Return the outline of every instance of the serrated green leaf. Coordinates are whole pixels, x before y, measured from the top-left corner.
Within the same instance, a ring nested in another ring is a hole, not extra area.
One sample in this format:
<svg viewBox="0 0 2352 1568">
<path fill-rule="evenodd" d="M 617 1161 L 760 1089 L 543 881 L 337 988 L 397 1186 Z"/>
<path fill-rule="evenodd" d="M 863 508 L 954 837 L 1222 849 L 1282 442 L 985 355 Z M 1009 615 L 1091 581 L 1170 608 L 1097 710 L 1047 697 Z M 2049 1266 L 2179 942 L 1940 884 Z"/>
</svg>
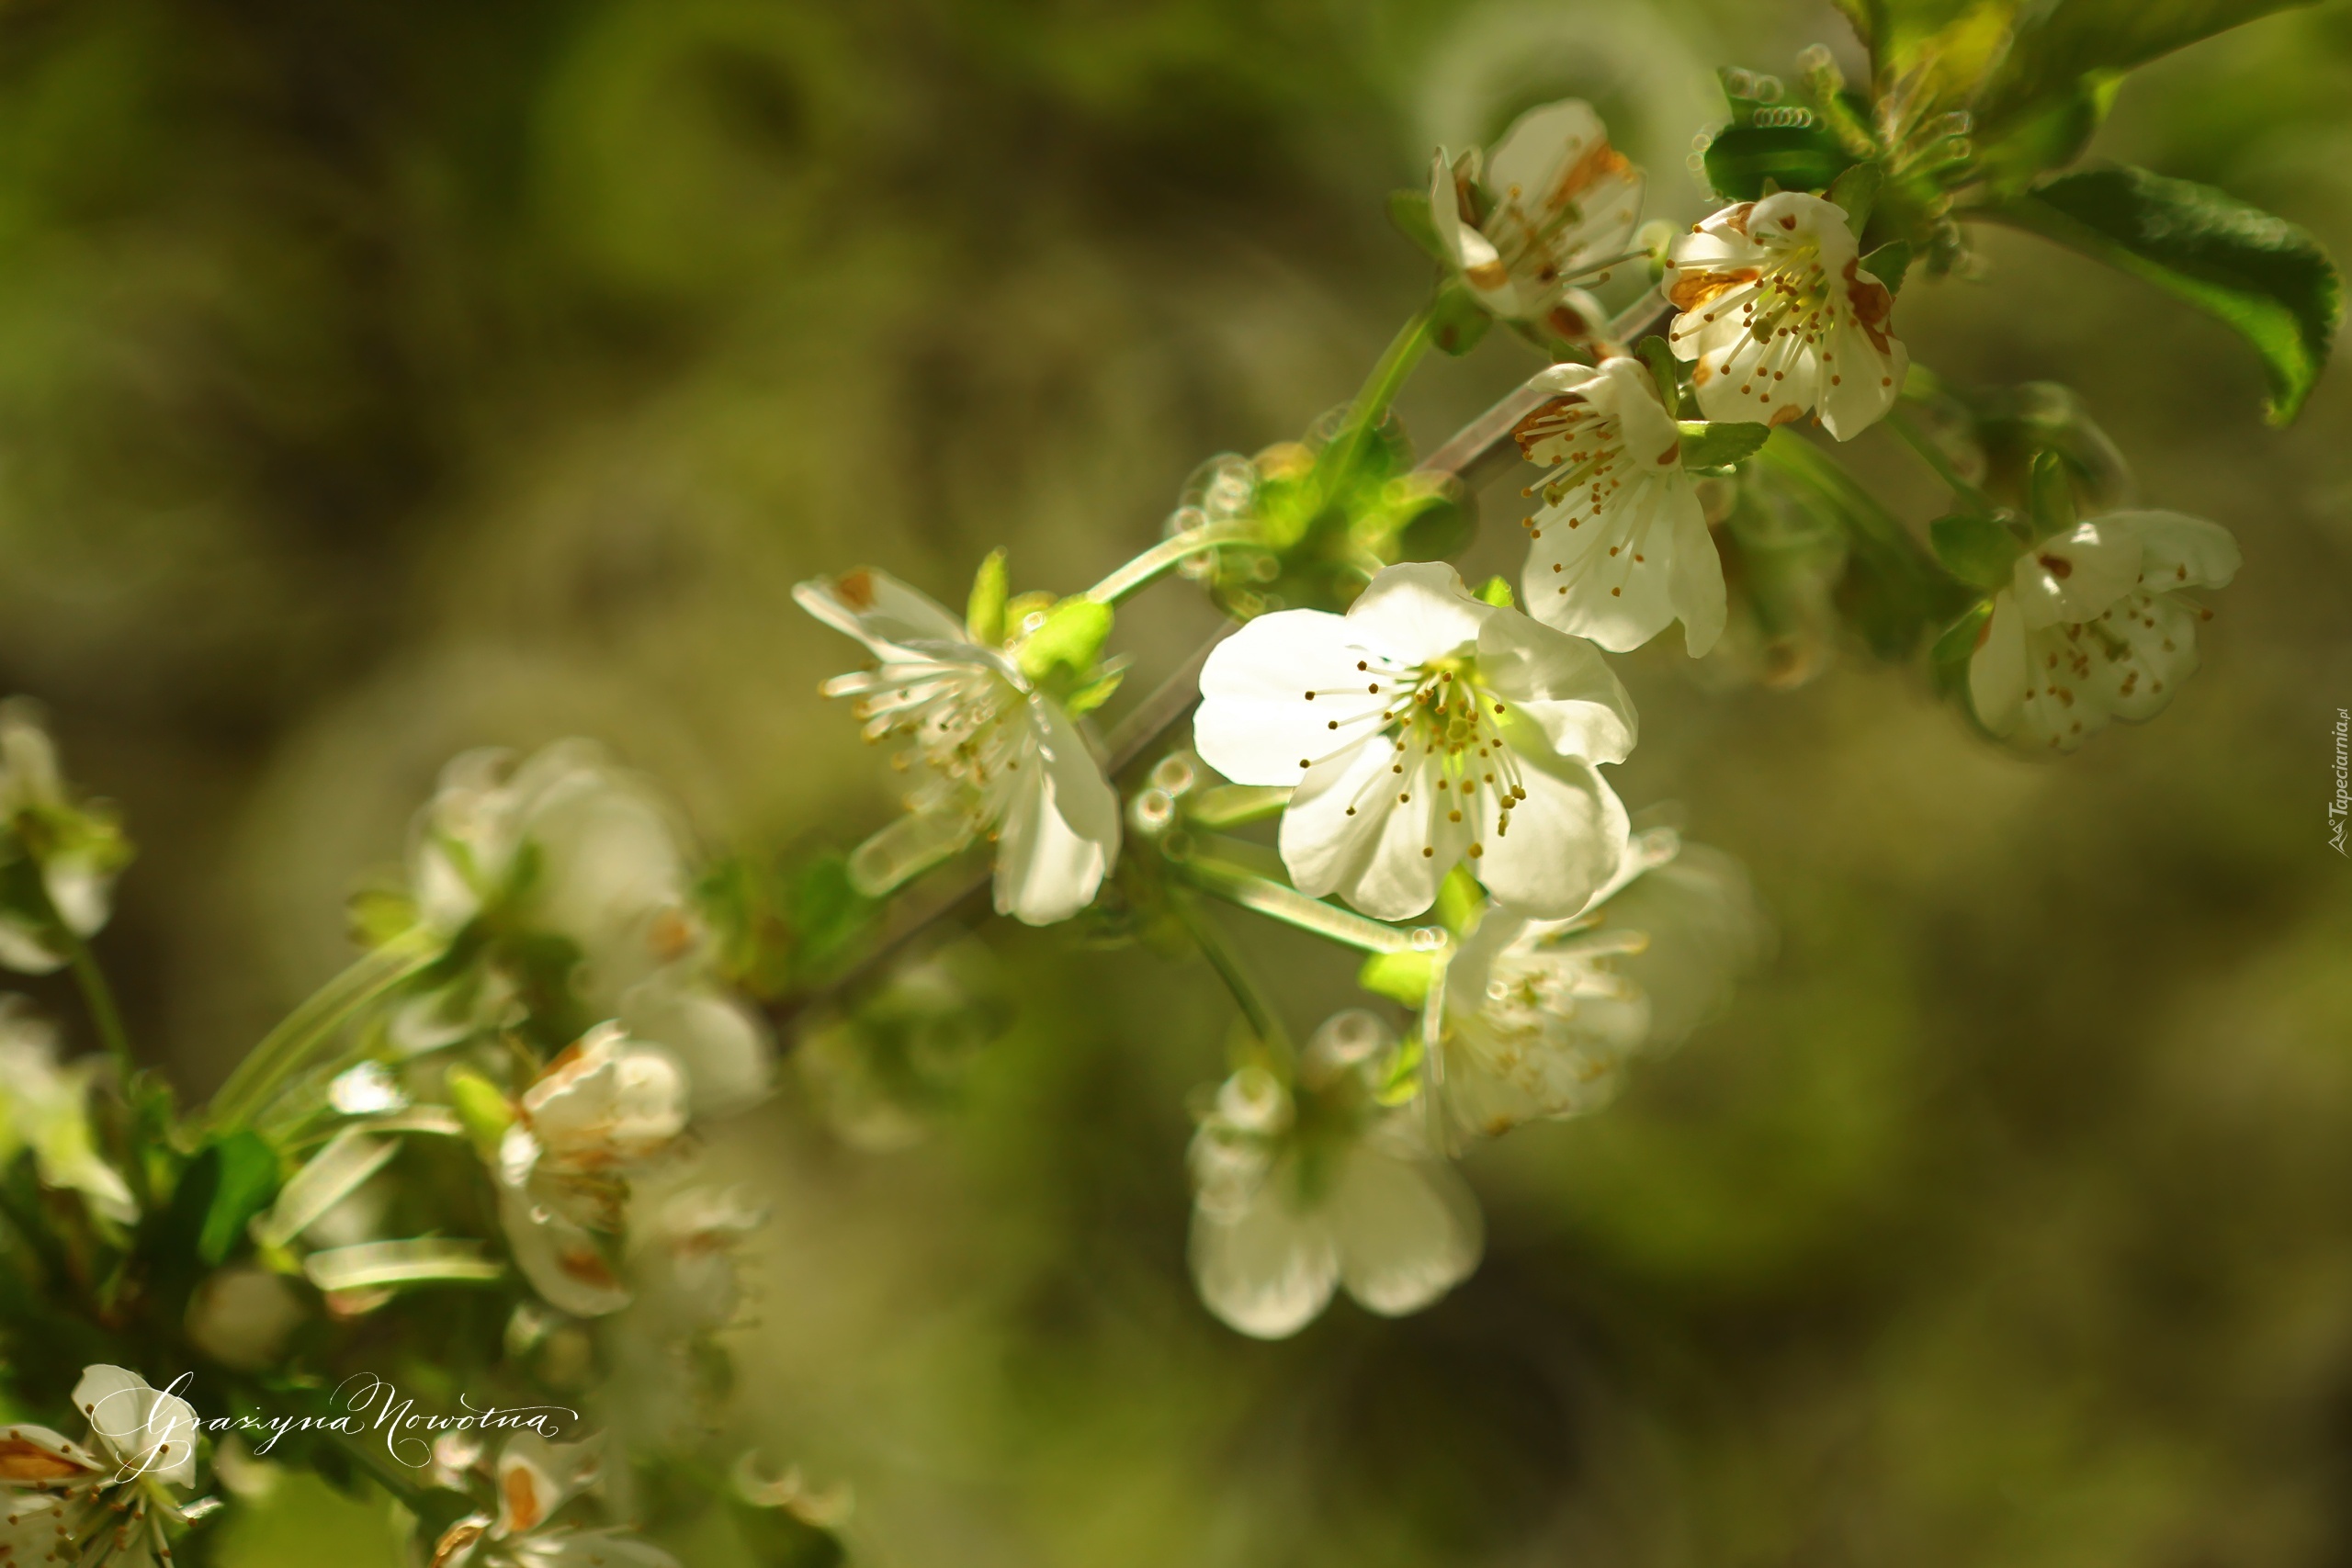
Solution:
<svg viewBox="0 0 2352 1568">
<path fill-rule="evenodd" d="M 1440 288 L 1432 302 L 1430 327 L 1431 341 L 1442 352 L 1457 356 L 1469 353 L 1485 336 L 1493 320 L 1473 292 L 1458 279 L 1450 279 Z"/>
<path fill-rule="evenodd" d="M 1930 544 L 1938 559 L 1953 576 L 1978 588 L 1994 589 L 2008 584 L 2015 561 L 2023 546 L 2000 520 L 1979 513 L 1958 513 L 1935 519 L 1929 525 Z"/>
<path fill-rule="evenodd" d="M 1702 469 L 1726 467 L 1744 460 L 1762 446 L 1770 434 L 1770 426 L 1751 422 L 1679 422 L 1681 464 L 1687 469 Z"/>
<path fill-rule="evenodd" d="M 1091 671 L 1111 631 L 1114 617 L 1111 607 L 1082 596 L 1065 599 L 1048 612 L 1045 623 L 1023 638 L 1015 650 L 1016 664 L 1031 681 L 1041 680 L 1057 666 L 1082 675 Z"/>
<path fill-rule="evenodd" d="M 1386 202 L 1387 216 L 1396 230 L 1434 260 L 1444 264 L 1450 259 L 1438 237 L 1431 217 L 1427 190 L 1398 189 L 1391 192 Z"/>
<path fill-rule="evenodd" d="M 1862 259 L 1862 266 L 1884 285 L 1891 295 L 1898 295 L 1913 256 L 1911 246 L 1905 242 L 1894 241 L 1876 248 Z"/>
<path fill-rule="evenodd" d="M 1004 641 L 1007 602 L 1009 592 L 1005 548 L 1000 547 L 991 551 L 984 559 L 977 572 L 967 601 L 967 630 L 974 641 L 990 649 L 1000 648 Z"/>
<path fill-rule="evenodd" d="M 2028 230 L 2140 278 L 2235 328 L 2261 355 L 2270 392 L 2268 414 L 2274 423 L 2292 420 L 2319 378 L 2342 317 L 2342 280 L 2332 260 L 2308 231 L 2211 188 L 2126 165 L 2066 175 L 1984 215 Z"/>
<path fill-rule="evenodd" d="M 1723 129 L 1710 142 L 1702 159 L 1710 183 L 1718 194 L 1732 200 L 1754 200 L 1764 195 L 1768 179 L 1785 190 L 1823 191 L 1856 161 L 1832 132 L 1818 123 L 1800 126 L 1733 125 Z"/>
</svg>

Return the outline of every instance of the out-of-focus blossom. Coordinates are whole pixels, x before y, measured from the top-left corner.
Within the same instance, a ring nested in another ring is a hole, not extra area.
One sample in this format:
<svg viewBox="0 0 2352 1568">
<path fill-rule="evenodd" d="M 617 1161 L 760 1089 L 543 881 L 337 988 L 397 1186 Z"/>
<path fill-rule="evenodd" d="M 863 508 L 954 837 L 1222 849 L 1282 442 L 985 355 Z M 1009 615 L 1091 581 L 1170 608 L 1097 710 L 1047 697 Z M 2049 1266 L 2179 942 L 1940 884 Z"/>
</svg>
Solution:
<svg viewBox="0 0 2352 1568">
<path fill-rule="evenodd" d="M 1907 350 L 1889 331 L 1894 297 L 1884 283 L 1860 265 L 1857 242 L 1842 209 L 1816 196 L 1791 191 L 1724 209 L 1676 242 L 1666 288 L 1679 313 L 1667 335 L 1676 356 L 1696 363 L 1691 384 L 1708 419 L 1781 424 L 1815 410 L 1833 437 L 1848 440 L 1888 412 L 1900 394 L 1908 367 Z"/>
<path fill-rule="evenodd" d="M 1570 343 L 1589 341 L 1607 320 L 1598 302 L 1576 285 L 1623 256 L 1639 220 L 1644 177 L 1610 142 L 1604 126 L 1588 104 L 1571 98 L 1531 109 L 1515 121 L 1487 157 L 1476 148 L 1452 158 L 1441 148 L 1433 159 L 1430 194 L 1431 221 L 1445 258 L 1483 306 L 1498 318 L 1537 327 Z"/>
<path fill-rule="evenodd" d="M 618 1018 L 636 1037 L 664 1046 L 687 1071 L 698 1115 L 741 1109 L 768 1089 L 770 1046 L 764 1024 L 712 976 L 713 943 L 693 901 L 693 867 L 673 813 L 645 782 L 616 767 L 590 742 L 565 740 L 519 761 L 509 751 L 488 750 L 465 753 L 450 762 L 412 836 L 409 881 L 419 919 L 454 939 L 478 934 L 485 959 L 406 1003 L 391 1023 L 394 1042 L 413 1052 L 454 1043 L 519 1018 L 552 939 L 566 960 L 556 977 L 575 991 L 589 1018 Z"/>
<path fill-rule="evenodd" d="M 2018 557 L 2011 583 L 1996 593 L 1969 664 L 1969 689 L 1977 717 L 1994 733 L 2029 750 L 2071 750 L 2114 718 L 2143 721 L 2162 709 L 2198 666 L 2197 626 L 2211 613 L 2178 593 L 2181 589 L 2225 587 L 2240 564 L 2240 550 L 2227 530 L 2207 521 L 2168 512 L 2124 512 L 2103 515 L 2035 545 Z"/>
<path fill-rule="evenodd" d="M 198 1427 L 195 1411 L 184 1400 L 152 1388 L 137 1374 L 115 1365 L 89 1365 L 73 1392 L 73 1404 L 91 1429 L 86 1446 L 42 1426 L 22 1425 L 0 1427 L 0 1564 L 72 1563 L 89 1568 L 153 1568 L 170 1560 L 169 1533 L 188 1517 L 175 1493 L 194 1484 Z"/>
<path fill-rule="evenodd" d="M 1555 470 L 1540 487 L 1544 504 L 1527 522 L 1532 535 L 1521 585 L 1529 613 L 1550 626 L 1620 653 L 1638 648 L 1679 618 L 1689 655 L 1708 653 L 1726 624 L 1726 594 L 1722 565 L 1691 479 L 1682 466 L 1679 429 L 1646 367 L 1633 359 L 1615 356 L 1596 367 L 1562 364 L 1540 374 L 1529 384 L 1556 394 L 1521 421 L 1513 433 L 1525 457 Z"/>
<path fill-rule="evenodd" d="M 1065 920 L 1091 903 L 1117 857 L 1121 837 L 1117 797 L 1063 705 L 1037 687 L 1012 654 L 980 641 L 935 601 L 883 572 L 867 570 L 797 586 L 795 598 L 810 615 L 865 645 L 878 664 L 827 682 L 827 695 L 854 697 L 868 740 L 903 738 L 916 781 L 905 798 L 906 815 L 862 844 L 851 858 L 851 875 L 862 889 L 877 896 L 985 835 L 995 843 L 995 908 L 1034 925 Z"/>
<path fill-rule="evenodd" d="M 669 1150 L 686 1126 L 687 1089 L 684 1076 L 666 1052 L 633 1040 L 616 1023 L 596 1028 L 559 1055 L 521 1096 L 497 1154 L 500 1213 L 518 1265 L 547 1301 L 577 1316 L 594 1316 L 616 1311 L 632 1299 L 613 1264 L 613 1241 L 626 1227 L 630 1173 Z"/>
<path fill-rule="evenodd" d="M 55 747 L 33 705 L 17 698 L 0 703 L 0 965 L 27 974 L 50 974 L 69 960 L 72 940 L 91 936 L 104 927 L 110 916 L 112 884 L 130 852 L 111 812 L 72 798 L 60 772 Z"/>
<path fill-rule="evenodd" d="M 187 1324 L 189 1340 L 211 1359 L 237 1371 L 260 1371 L 278 1362 L 289 1337 L 309 1314 L 302 1300 L 281 1276 L 254 1264 L 239 1263 L 216 1270 L 197 1288 L 187 1308 Z"/>
<path fill-rule="evenodd" d="M 672 1555 L 622 1529 L 556 1522 L 558 1516 L 597 1482 L 601 1467 L 595 1443 L 555 1444 L 528 1430 L 515 1432 L 502 1448 L 489 1477 L 496 1500 L 496 1508 L 467 1516 L 447 1528 L 434 1546 L 428 1568 L 678 1568 Z M 478 1453 L 466 1456 L 478 1464 Z"/>
<path fill-rule="evenodd" d="M 1395 1039 L 1371 1013 L 1349 1010 L 1327 1021 L 1302 1055 L 1295 1089 L 1261 1066 L 1245 1067 L 1220 1087 L 1192 1143 L 1190 1159 L 1196 1192 L 1191 1243 L 1192 1266 L 1203 1300 L 1218 1317 L 1241 1332 L 1269 1339 L 1291 1335 L 1320 1314 L 1338 1287 L 1374 1312 L 1398 1316 L 1425 1308 L 1474 1269 L 1482 1252 L 1484 1225 L 1475 1199 L 1460 1177 L 1428 1145 L 1423 1111 L 1387 1091 L 1395 1068 Z"/>
<path fill-rule="evenodd" d="M 93 1213 L 124 1224 L 137 1218 L 138 1208 L 123 1178 L 96 1149 L 89 1111 L 90 1085 L 104 1067 L 100 1058 L 87 1057 L 62 1066 L 57 1061 L 57 1033 L 17 997 L 0 997 L 0 1160 L 12 1159 L 19 1149 L 30 1150 L 42 1185 L 80 1192 Z"/>
<path fill-rule="evenodd" d="M 1385 569 L 1344 615 L 1295 610 L 1261 616 L 1218 645 L 1204 669 L 1194 741 L 1201 757 L 1237 783 L 1295 786 L 1280 823 L 1280 852 L 1296 886 L 1315 897 L 1336 892 L 1363 911 L 1385 919 L 1408 919 L 1430 908 L 1444 875 L 1464 861 L 1497 897 L 1535 915 L 1566 916 L 1579 910 L 1617 865 L 1627 830 L 1624 811 L 1595 765 L 1623 761 L 1634 744 L 1635 716 L 1628 695 L 1591 644 L 1470 595 L 1450 566 L 1412 562 Z"/>
<path fill-rule="evenodd" d="M 1534 920 L 1505 908 L 1489 908 L 1447 968 L 1442 1081 L 1444 1104 L 1454 1127 L 1470 1135 L 1497 1135 L 1530 1119 L 1571 1117 L 1600 1107 L 1618 1090 L 1625 1063 L 1636 1054 L 1676 1044 L 1723 1001 L 1733 981 L 1759 953 L 1766 931 L 1743 869 L 1721 852 L 1680 842 L 1669 829 L 1651 829 L 1632 840 L 1618 876 L 1587 910 L 1568 920 Z"/>
</svg>

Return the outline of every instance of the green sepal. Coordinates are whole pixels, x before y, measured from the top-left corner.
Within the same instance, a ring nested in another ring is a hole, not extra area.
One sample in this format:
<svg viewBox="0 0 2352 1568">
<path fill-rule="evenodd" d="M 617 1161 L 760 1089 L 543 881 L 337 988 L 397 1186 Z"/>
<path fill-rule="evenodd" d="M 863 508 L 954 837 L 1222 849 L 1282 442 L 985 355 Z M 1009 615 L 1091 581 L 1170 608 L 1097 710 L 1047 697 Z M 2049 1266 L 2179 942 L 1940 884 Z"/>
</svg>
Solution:
<svg viewBox="0 0 2352 1568">
<path fill-rule="evenodd" d="M 2073 531 L 2077 520 L 2075 500 L 2064 460 L 2057 452 L 2046 450 L 2035 455 L 2029 478 L 2029 504 L 2034 537 L 2041 540 Z"/>
<path fill-rule="evenodd" d="M 1013 652 L 1017 667 L 1032 682 L 1043 680 L 1058 666 L 1082 677 L 1091 674 L 1115 619 L 1110 606 L 1082 596 L 1063 599 L 1048 612 L 1043 624 L 1021 638 Z"/>
<path fill-rule="evenodd" d="M 1512 591 L 1508 581 L 1500 575 L 1491 576 L 1477 591 L 1476 597 L 1481 601 L 1497 608 L 1514 609 L 1516 604 Z"/>
<path fill-rule="evenodd" d="M 1417 1032 L 1405 1039 L 1390 1053 L 1374 1093 L 1375 1102 L 1391 1109 L 1408 1103 L 1419 1093 L 1423 1080 L 1423 1066 L 1428 1053 L 1420 1033 Z"/>
<path fill-rule="evenodd" d="M 1005 637 L 1007 604 L 1009 592 L 1005 549 L 1001 547 L 991 551 L 983 560 L 977 572 L 967 599 L 967 631 L 972 639 L 987 649 L 1001 648 Z"/>
<path fill-rule="evenodd" d="M 1457 864 L 1442 882 L 1432 912 L 1440 923 L 1457 939 L 1464 937 L 1476 922 L 1487 903 L 1486 892 L 1465 864 Z"/>
<path fill-rule="evenodd" d="M 2273 423 L 2286 423 L 2299 412 L 2325 365 L 2343 311 L 2341 277 L 2330 256 L 2308 231 L 2215 189 L 2124 165 L 2065 175 L 1983 215 L 2028 230 L 2147 282 L 2235 329 L 2260 355 L 2270 393 L 2267 413 Z"/>
<path fill-rule="evenodd" d="M 1690 421 L 1679 423 L 1681 467 L 1690 470 L 1712 469 L 1733 466 L 1750 457 L 1762 446 L 1770 434 L 1770 427 L 1755 422 L 1710 422 Z"/>
<path fill-rule="evenodd" d="M 1080 686 L 1062 699 L 1062 706 L 1071 716 L 1078 716 L 1101 707 L 1119 688 L 1127 666 L 1122 661 L 1106 669 L 1093 680 Z"/>
<path fill-rule="evenodd" d="M 1644 337 L 1636 346 L 1636 354 L 1648 367 L 1662 405 L 1670 416 L 1678 414 L 1681 406 L 1677 363 L 1668 344 L 1662 336 L 1654 333 Z"/>
<path fill-rule="evenodd" d="M 1983 627 L 1992 614 L 1992 601 L 1983 600 L 1973 604 L 1940 634 L 1931 648 L 1929 657 L 1931 664 L 1943 665 L 1964 661 L 1973 654 Z"/>
<path fill-rule="evenodd" d="M 1876 248 L 1862 258 L 1861 266 L 1883 283 L 1893 297 L 1899 294 L 1913 257 L 1912 247 L 1905 241 L 1894 241 Z"/>
<path fill-rule="evenodd" d="M 1387 217 L 1396 230 L 1434 260 L 1446 264 L 1449 259 L 1438 237 L 1430 213 L 1429 195 L 1425 190 L 1397 189 L 1390 193 L 1386 202 Z"/>
<path fill-rule="evenodd" d="M 1882 168 L 1874 160 L 1853 164 L 1838 175 L 1826 192 L 1826 199 L 1844 210 L 1849 229 L 1859 242 L 1867 227 L 1883 181 Z"/>
<path fill-rule="evenodd" d="M 514 1109 L 503 1090 L 479 1073 L 462 1066 L 448 1071 L 444 1083 L 453 1109 L 476 1147 L 487 1156 L 494 1154 L 514 1118 Z"/>
<path fill-rule="evenodd" d="M 1980 513 L 1957 513 L 1936 518 L 1929 525 L 1930 543 L 1939 561 L 1954 576 L 1972 586 L 1991 590 L 2009 584 L 2015 561 L 2024 544 L 2000 520 Z"/>
<path fill-rule="evenodd" d="M 204 1149 L 191 1165 L 174 1204 L 175 1219 L 181 1213 L 180 1198 L 202 1199 L 202 1218 L 196 1233 L 196 1257 L 207 1267 L 216 1267 L 225 1261 L 244 1236 L 248 1222 L 269 1207 L 281 1185 L 277 1154 L 263 1138 L 250 1131 L 240 1131 Z"/>
<path fill-rule="evenodd" d="M 1467 354 L 1482 341 L 1492 323 L 1491 316 L 1471 289 L 1458 278 L 1448 278 L 1437 290 L 1430 308 L 1430 331 L 1433 344 L 1448 355 L 1457 356 Z"/>
<path fill-rule="evenodd" d="M 1730 200 L 1755 200 L 1767 194 L 1769 181 L 1781 189 L 1820 192 L 1857 162 L 1831 130 L 1818 124 L 1777 126 L 1737 124 L 1724 128 L 1711 141 L 1703 156 L 1704 170 L 1715 192 Z"/>
<path fill-rule="evenodd" d="M 1423 1005 L 1427 998 L 1434 970 L 1432 954 L 1417 950 L 1372 954 L 1359 968 L 1357 982 L 1361 988 L 1415 1009 Z"/>
</svg>

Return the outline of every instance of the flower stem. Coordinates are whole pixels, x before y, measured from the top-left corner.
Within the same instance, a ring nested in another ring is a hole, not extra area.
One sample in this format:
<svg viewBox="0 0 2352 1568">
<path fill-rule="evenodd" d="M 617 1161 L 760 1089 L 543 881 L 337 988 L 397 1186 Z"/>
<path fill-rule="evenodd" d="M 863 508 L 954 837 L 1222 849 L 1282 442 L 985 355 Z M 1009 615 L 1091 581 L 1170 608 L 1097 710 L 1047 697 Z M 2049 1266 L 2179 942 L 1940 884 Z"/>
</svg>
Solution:
<svg viewBox="0 0 2352 1568">
<path fill-rule="evenodd" d="M 1227 932 L 1189 896 L 1180 891 L 1170 901 L 1204 956 L 1227 987 L 1256 1038 L 1287 1063 L 1295 1051 L 1275 1006 L 1248 971 Z"/>
<path fill-rule="evenodd" d="M 1432 307 L 1425 304 L 1404 324 L 1376 363 L 1351 404 L 1346 423 L 1317 468 L 1327 474 L 1344 477 L 1351 474 L 1370 434 L 1379 427 L 1407 379 L 1432 342 Z"/>
<path fill-rule="evenodd" d="M 115 1060 L 126 1082 L 138 1066 L 121 1016 L 103 970 L 85 939 L 61 920 L 58 928 L 65 933 L 69 944 L 69 964 L 94 1028 L 106 1049 Z"/>
<path fill-rule="evenodd" d="M 1085 597 L 1098 604 L 1115 605 L 1192 557 L 1244 536 L 1246 529 L 1235 524 L 1216 523 L 1186 531 L 1165 539 L 1113 571 L 1087 592 Z"/>
<path fill-rule="evenodd" d="M 441 956 L 447 945 L 442 938 L 420 925 L 369 953 L 324 985 L 277 1024 L 238 1066 L 210 1100 L 206 1116 L 215 1127 L 234 1125 L 249 1119 L 288 1077 L 304 1066 L 311 1051 L 359 1009 Z"/>
<path fill-rule="evenodd" d="M 1885 413 L 1883 422 L 1940 478 L 1955 495 L 1986 515 L 1996 515 L 1999 509 L 1990 497 L 1962 475 L 1947 455 L 1897 406 Z"/>
<path fill-rule="evenodd" d="M 1364 952 L 1377 953 L 1405 952 L 1415 947 L 1411 933 L 1303 894 L 1295 889 L 1214 856 L 1195 852 L 1169 861 L 1172 871 L 1182 879 L 1213 896 L 1306 931 Z"/>
</svg>

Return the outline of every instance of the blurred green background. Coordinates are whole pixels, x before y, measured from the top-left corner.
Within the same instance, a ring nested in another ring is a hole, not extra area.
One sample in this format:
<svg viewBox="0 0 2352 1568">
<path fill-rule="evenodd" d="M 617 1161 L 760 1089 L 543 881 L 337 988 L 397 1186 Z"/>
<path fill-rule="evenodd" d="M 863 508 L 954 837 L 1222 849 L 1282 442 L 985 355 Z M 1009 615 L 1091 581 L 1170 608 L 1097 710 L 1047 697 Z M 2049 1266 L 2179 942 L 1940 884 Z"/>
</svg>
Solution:
<svg viewBox="0 0 2352 1568">
<path fill-rule="evenodd" d="M 143 1048 L 196 1093 L 345 956 L 344 895 L 390 860 L 440 761 L 466 746 L 594 734 L 676 790 L 708 839 L 762 854 L 862 835 L 888 810 L 876 761 L 815 689 L 853 650 L 790 606 L 797 579 L 872 561 L 954 601 L 983 550 L 1009 544 L 1016 586 L 1075 590 L 1148 541 L 1198 457 L 1285 438 L 1348 394 L 1428 276 L 1381 215 L 1385 192 L 1548 96 L 1589 96 L 1651 175 L 1655 214 L 1698 215 L 1689 137 L 1716 119 L 1715 63 L 1782 71 L 1804 43 L 1851 44 L 1827 6 L 1615 0 L 1151 0 L 381 4 L 339 0 L 13 0 L 0 15 L 0 686 L 49 703 L 76 776 L 123 804 L 143 851 L 103 942 Z M 1481 1272 L 1425 1316 L 1386 1323 L 1344 1303 L 1291 1343 L 1244 1341 L 1197 1306 L 1184 1266 L 1186 1089 L 1221 1074 L 1231 1010 L 1204 970 L 1001 928 L 948 961 L 1012 1030 L 960 1057 L 905 1148 L 852 1147 L 802 1083 L 720 1134 L 712 1158 L 775 1202 L 741 1356 L 743 1405 L 768 1454 L 854 1486 L 862 1559 L 910 1568 L 1064 1564 L 2204 1565 L 2352 1563 L 2352 870 L 2326 847 L 2331 723 L 2352 693 L 2352 391 L 2339 372 L 2291 432 L 2263 428 L 2254 360 L 2222 331 L 2089 264 L 1996 233 L 1983 278 L 1907 289 L 1899 321 L 1920 360 L 1961 380 L 2069 379 L 2136 465 L 2143 497 L 2222 521 L 2245 546 L 2196 679 L 2169 713 L 2053 767 L 1991 750 L 1905 671 L 1853 654 L 1799 691 L 1713 690 L 1668 638 L 1621 662 L 1645 720 L 1620 788 L 1746 860 L 1780 923 L 1780 955 L 1724 1018 L 1593 1120 L 1526 1130 L 1470 1157 L 1492 1235 Z M 2352 13 L 2339 3 L 2268 20 L 2135 76 L 2098 151 L 2224 186 L 2352 249 Z M 243 1562 L 374 1562 L 374 1517 L 299 1494 L 241 1538 Z M 1500 333 L 1466 360 L 1428 367 L 1401 405 L 1426 446 L 1532 368 Z M 1214 618 L 1178 583 L 1122 619 L 1144 676 L 1176 660 Z M 1936 495 L 1878 432 L 1848 454 L 1923 520 Z M 1347 1000 L 1348 965 L 1299 948 L 1296 1025 Z M 1499 495 L 1476 562 L 1506 567 L 1518 533 Z"/>
</svg>

